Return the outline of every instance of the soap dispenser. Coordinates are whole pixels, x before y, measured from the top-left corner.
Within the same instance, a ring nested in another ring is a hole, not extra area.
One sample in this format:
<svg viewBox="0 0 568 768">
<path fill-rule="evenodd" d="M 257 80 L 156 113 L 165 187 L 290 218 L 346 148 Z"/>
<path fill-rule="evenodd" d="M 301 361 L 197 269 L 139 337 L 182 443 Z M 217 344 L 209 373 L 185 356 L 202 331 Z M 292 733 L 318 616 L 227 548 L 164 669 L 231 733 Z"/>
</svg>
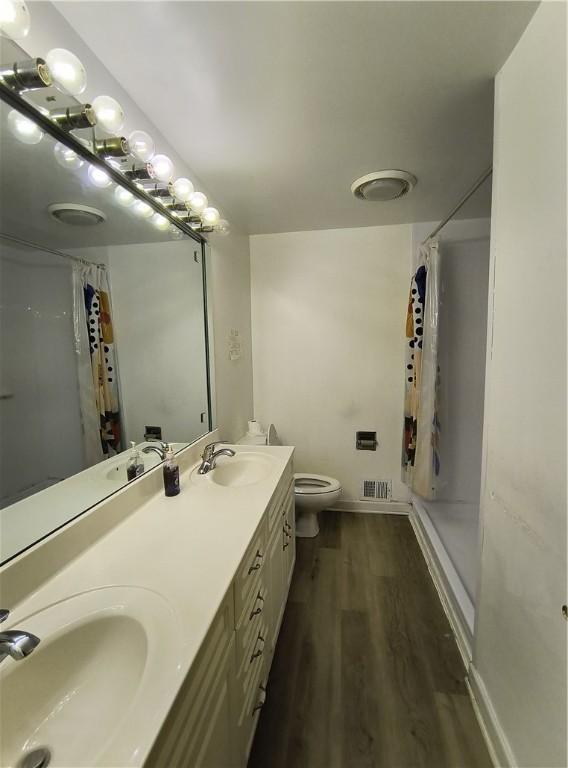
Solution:
<svg viewBox="0 0 568 768">
<path fill-rule="evenodd" d="M 130 445 L 132 450 L 131 455 L 127 464 L 127 478 L 129 482 L 144 473 L 144 463 L 135 442 L 131 440 Z"/>
<path fill-rule="evenodd" d="M 163 472 L 165 495 L 169 497 L 178 495 L 180 491 L 179 474 L 179 467 L 175 458 L 172 447 L 168 444 L 165 448 L 165 455 L 163 467 Z"/>
</svg>

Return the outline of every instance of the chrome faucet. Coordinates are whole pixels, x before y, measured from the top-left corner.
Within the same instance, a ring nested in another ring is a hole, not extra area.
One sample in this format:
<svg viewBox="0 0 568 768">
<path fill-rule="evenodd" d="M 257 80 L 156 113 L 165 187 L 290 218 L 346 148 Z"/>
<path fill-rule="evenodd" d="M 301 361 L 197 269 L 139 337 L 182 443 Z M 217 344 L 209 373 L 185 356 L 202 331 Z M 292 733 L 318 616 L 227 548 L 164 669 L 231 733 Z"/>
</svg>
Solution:
<svg viewBox="0 0 568 768">
<path fill-rule="evenodd" d="M 202 457 L 202 462 L 198 470 L 198 474 L 203 475 L 215 468 L 217 459 L 221 456 L 227 456 L 231 457 L 235 456 L 235 451 L 229 448 L 225 448 L 215 451 L 215 446 L 219 443 L 212 443 L 207 445 L 206 444 Z"/>
<path fill-rule="evenodd" d="M 31 633 L 20 630 L 7 630 L 0 633 L 0 663 L 8 656 L 17 661 L 21 660 L 30 655 L 40 642 L 39 638 Z M 8 619 L 9 611 L 0 608 L 0 623 Z"/>
<path fill-rule="evenodd" d="M 148 454 L 152 452 L 156 453 L 162 461 L 165 459 L 165 445 L 167 444 L 162 443 L 162 447 L 151 445 L 153 446 L 147 446 L 142 449 L 142 453 Z"/>
</svg>

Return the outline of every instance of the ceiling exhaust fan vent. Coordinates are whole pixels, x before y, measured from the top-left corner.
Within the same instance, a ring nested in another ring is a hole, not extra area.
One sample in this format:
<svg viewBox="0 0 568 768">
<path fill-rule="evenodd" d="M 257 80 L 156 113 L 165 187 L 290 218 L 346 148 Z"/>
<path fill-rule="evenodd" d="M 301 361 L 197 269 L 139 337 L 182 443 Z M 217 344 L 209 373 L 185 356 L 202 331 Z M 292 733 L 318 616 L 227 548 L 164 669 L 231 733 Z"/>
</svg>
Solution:
<svg viewBox="0 0 568 768">
<path fill-rule="evenodd" d="M 401 198 L 410 192 L 417 183 L 416 177 L 406 171 L 396 170 L 384 170 L 370 173 L 355 180 L 351 186 L 351 190 L 354 196 L 362 200 L 377 202 L 382 202 Z"/>
<path fill-rule="evenodd" d="M 100 224 L 106 220 L 106 215 L 98 209 L 79 204 L 71 203 L 55 203 L 48 206 L 48 212 L 54 219 L 62 223 L 72 226 L 92 226 Z"/>
</svg>

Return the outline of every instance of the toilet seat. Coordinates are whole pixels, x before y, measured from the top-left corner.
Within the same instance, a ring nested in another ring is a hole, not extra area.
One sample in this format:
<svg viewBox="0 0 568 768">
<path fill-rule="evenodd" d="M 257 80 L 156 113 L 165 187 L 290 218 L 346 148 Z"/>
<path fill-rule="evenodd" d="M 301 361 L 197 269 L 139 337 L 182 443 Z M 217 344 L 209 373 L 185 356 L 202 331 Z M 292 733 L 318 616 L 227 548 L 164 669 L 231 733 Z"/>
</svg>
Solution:
<svg viewBox="0 0 568 768">
<path fill-rule="evenodd" d="M 331 493 L 341 490 L 340 484 L 336 479 L 326 476 L 318 475 L 311 473 L 294 473 L 294 490 L 295 494 L 308 495 Z"/>
</svg>

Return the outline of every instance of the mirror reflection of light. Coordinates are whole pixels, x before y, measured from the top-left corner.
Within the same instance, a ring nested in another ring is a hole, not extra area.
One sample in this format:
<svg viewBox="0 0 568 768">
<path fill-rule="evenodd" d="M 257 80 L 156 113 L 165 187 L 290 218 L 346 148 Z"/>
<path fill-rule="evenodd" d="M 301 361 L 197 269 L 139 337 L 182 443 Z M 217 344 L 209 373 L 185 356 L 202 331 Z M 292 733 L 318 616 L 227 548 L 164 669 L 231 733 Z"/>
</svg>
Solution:
<svg viewBox="0 0 568 768">
<path fill-rule="evenodd" d="M 36 144 L 40 142 L 44 134 L 34 122 L 23 115 L 16 110 L 11 110 L 8 115 L 7 120 L 9 129 L 16 139 L 25 144 Z"/>
<path fill-rule="evenodd" d="M 161 214 L 155 213 L 152 217 L 150 221 L 157 229 L 164 231 L 169 227 L 169 221 L 163 216 Z"/>
<path fill-rule="evenodd" d="M 111 185 L 112 182 L 110 176 L 102 169 L 95 166 L 90 165 L 88 169 L 88 175 L 89 179 L 93 185 L 99 188 L 106 188 Z"/>
<path fill-rule="evenodd" d="M 115 187 L 114 195 L 116 200 L 121 206 L 128 207 L 132 206 L 136 200 L 133 194 L 128 190 L 120 186 Z"/>
<path fill-rule="evenodd" d="M 142 201 L 137 201 L 133 207 L 134 213 L 141 218 L 148 218 L 152 216 L 154 212 L 151 206 L 146 203 Z"/>
<path fill-rule="evenodd" d="M 61 167 L 71 170 L 76 170 L 80 168 L 84 165 L 84 161 L 75 151 L 59 142 L 57 142 L 54 147 L 54 155 L 56 160 Z"/>
</svg>

